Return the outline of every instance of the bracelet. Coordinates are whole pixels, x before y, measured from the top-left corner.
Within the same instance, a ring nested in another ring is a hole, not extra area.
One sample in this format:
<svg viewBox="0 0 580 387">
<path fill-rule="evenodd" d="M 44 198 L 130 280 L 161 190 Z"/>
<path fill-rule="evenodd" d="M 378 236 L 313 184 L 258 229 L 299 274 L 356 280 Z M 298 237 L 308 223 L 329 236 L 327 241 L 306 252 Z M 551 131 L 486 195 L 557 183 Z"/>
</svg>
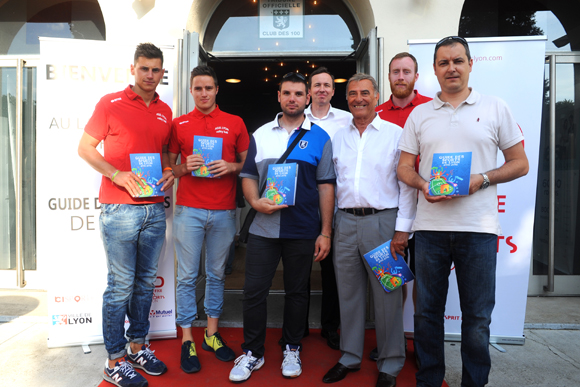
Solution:
<svg viewBox="0 0 580 387">
<path fill-rule="evenodd" d="M 110 178 L 112 183 L 114 180 L 114 179 L 119 172 L 119 170 L 118 170 L 112 174 L 111 174 Z"/>
<path fill-rule="evenodd" d="M 328 239 L 330 239 L 330 236 L 325 235 L 321 233 L 320 232 L 319 236 L 322 236 Z"/>
<path fill-rule="evenodd" d="M 163 173 L 164 172 L 168 170 L 170 170 L 175 177 L 175 174 L 172 168 L 171 167 L 167 167 L 163 169 Z"/>
</svg>

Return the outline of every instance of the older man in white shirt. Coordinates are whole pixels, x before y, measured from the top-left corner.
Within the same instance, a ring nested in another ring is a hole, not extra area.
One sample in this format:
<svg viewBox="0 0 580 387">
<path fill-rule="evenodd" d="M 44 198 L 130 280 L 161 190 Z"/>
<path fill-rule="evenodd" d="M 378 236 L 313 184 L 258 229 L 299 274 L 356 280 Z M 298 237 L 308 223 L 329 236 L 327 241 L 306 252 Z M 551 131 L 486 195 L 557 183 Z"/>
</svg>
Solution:
<svg viewBox="0 0 580 387">
<path fill-rule="evenodd" d="M 332 383 L 343 379 L 349 372 L 358 370 L 362 361 L 364 338 L 366 285 L 369 277 L 373 295 L 378 353 L 377 367 L 379 371 L 376 387 L 395 387 L 397 376 L 404 365 L 405 355 L 401 288 L 387 294 L 378 281 L 363 255 L 392 238 L 391 251 L 403 255 L 416 211 L 416 190 L 399 181 L 396 174 L 400 153 L 398 145 L 403 129 L 380 118 L 374 110 L 380 97 L 375 79 L 365 74 L 355 74 L 347 83 L 347 100 L 353 119 L 349 126 L 337 132 L 333 139 L 333 157 L 337 178 L 337 189 L 338 211 L 335 219 L 334 262 L 339 292 L 341 319 L 341 336 L 340 347 L 342 355 L 338 362 L 323 378 L 324 383 Z"/>
</svg>

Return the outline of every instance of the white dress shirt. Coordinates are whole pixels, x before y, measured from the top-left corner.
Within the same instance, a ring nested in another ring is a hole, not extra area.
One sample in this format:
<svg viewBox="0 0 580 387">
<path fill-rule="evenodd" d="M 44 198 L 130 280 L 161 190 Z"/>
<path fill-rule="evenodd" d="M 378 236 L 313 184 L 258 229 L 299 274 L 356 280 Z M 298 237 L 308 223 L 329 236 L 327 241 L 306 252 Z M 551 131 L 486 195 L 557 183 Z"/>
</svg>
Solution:
<svg viewBox="0 0 580 387">
<path fill-rule="evenodd" d="M 393 208 L 398 208 L 395 230 L 403 232 L 411 232 L 413 221 L 416 212 L 417 190 L 398 180 L 396 172 L 400 154 L 398 146 L 403 130 L 399 126 L 383 120 L 377 115 L 375 119 L 369 124 L 361 136 L 353 121 L 346 127 L 336 133 L 333 139 L 333 158 L 337 179 L 337 196 L 339 208 L 373 208 L 379 210 Z"/>
<path fill-rule="evenodd" d="M 345 127 L 349 126 L 352 119 L 351 113 L 340 109 L 334 108 L 331 104 L 329 110 L 325 117 L 320 118 L 316 117 L 312 114 L 311 105 L 306 108 L 304 112 L 310 121 L 310 122 L 315 124 L 319 126 L 327 132 L 332 140 L 336 132 Z"/>
</svg>

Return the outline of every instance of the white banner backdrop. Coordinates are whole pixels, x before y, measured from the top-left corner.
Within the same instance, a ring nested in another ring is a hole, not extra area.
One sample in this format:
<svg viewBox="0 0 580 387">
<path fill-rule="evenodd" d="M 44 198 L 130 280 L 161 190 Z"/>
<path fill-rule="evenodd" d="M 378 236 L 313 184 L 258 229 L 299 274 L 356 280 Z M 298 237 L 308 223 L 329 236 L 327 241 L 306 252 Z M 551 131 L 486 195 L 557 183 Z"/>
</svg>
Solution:
<svg viewBox="0 0 580 387">
<path fill-rule="evenodd" d="M 118 45 L 97 41 L 45 38 L 40 41 L 40 64 L 38 69 L 37 150 L 37 249 L 39 261 L 48 262 L 48 312 L 50 324 L 48 342 L 49 347 L 69 346 L 103 342 L 102 331 L 102 295 L 106 286 L 107 267 L 99 227 L 100 204 L 98 198 L 101 175 L 78 156 L 77 149 L 84 127 L 100 98 L 106 94 L 122 90 L 135 81 L 129 72 L 136 45 Z M 166 239 L 160 258 L 158 275 L 151 308 L 149 338 L 176 337 L 174 287 L 174 256 L 172 239 L 172 191 L 165 198 L 167 221 Z M 166 73 L 157 90 L 162 100 L 172 107 L 175 66 L 175 52 L 173 47 L 161 47 L 164 53 L 164 66 Z M 101 143 L 97 148 L 103 152 Z"/>
<path fill-rule="evenodd" d="M 524 344 L 523 332 L 531 258 L 537 177 L 544 74 L 545 37 L 517 37 L 513 38 L 467 38 L 474 63 L 468 85 L 481 93 L 500 97 L 507 102 L 525 137 L 524 144 L 530 167 L 527 176 L 509 183 L 497 185 L 498 211 L 503 234 L 498 237 L 496 296 L 496 305 L 492 315 L 491 342 L 511 344 Z M 419 79 L 415 87 L 421 94 L 432 97 L 440 90 L 433 68 L 433 57 L 436 40 L 409 41 L 410 51 L 417 59 L 419 66 Z M 455 274 L 453 270 L 449 279 L 449 290 L 445 314 L 445 331 L 447 340 L 460 340 L 461 314 Z M 408 296 L 405 308 L 405 331 L 413 332 L 413 312 L 412 297 Z M 498 154 L 498 167 L 505 163 L 501 150 Z M 409 295 L 413 292 L 410 286 Z"/>
</svg>

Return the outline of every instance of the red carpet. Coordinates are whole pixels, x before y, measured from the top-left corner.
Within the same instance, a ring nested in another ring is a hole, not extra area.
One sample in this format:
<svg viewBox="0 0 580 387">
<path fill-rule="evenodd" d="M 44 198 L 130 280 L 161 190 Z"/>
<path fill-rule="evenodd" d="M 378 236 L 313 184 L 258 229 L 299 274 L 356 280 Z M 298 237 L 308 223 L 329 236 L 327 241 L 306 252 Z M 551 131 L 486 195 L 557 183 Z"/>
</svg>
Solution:
<svg viewBox="0 0 580 387">
<path fill-rule="evenodd" d="M 282 377 L 280 367 L 283 359 L 282 352 L 277 343 L 281 336 L 281 329 L 267 329 L 265 363 L 262 368 L 254 372 L 249 380 L 243 383 L 244 386 L 292 386 L 296 387 L 321 386 L 330 386 L 322 382 L 323 375 L 338 361 L 341 352 L 330 349 L 326 344 L 326 340 L 320 336 L 320 330 L 310 329 L 310 335 L 302 341 L 304 349 L 301 353 L 303 372 L 297 379 L 286 379 Z M 206 351 L 201 348 L 204 332 L 204 328 L 194 328 L 194 336 L 199 357 L 202 368 L 198 373 L 186 374 L 180 368 L 179 364 L 180 356 L 181 338 L 166 340 L 156 340 L 151 342 L 151 348 L 155 353 L 168 367 L 168 372 L 160 376 L 151 376 L 138 369 L 138 371 L 149 380 L 149 387 L 209 386 L 214 387 L 235 385 L 227 379 L 234 362 L 222 362 L 216 359 L 214 354 Z M 350 374 L 342 381 L 332 384 L 332 386 L 375 386 L 378 375 L 376 364 L 367 357 L 376 344 L 375 330 L 366 330 L 364 356 L 360 371 Z M 416 369 L 413 353 L 413 340 L 408 340 L 407 360 L 403 369 L 397 378 L 397 387 L 408 387 L 415 386 L 415 376 Z M 243 340 L 243 333 L 241 328 L 221 328 L 220 333 L 229 346 L 234 350 L 237 356 L 241 354 L 241 344 Z M 107 387 L 113 385 L 104 381 L 98 387 Z M 444 382 L 443 387 L 448 387 Z"/>
</svg>

